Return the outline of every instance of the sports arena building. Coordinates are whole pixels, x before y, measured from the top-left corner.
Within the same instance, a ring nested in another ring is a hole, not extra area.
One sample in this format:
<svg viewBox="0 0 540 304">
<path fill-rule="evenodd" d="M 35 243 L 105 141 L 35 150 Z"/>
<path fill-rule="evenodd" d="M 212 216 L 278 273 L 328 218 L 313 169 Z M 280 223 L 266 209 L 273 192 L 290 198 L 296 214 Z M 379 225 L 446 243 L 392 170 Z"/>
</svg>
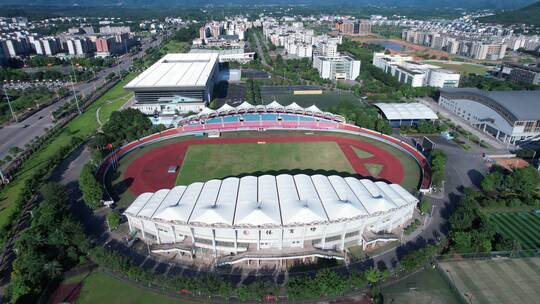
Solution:
<svg viewBox="0 0 540 304">
<path fill-rule="evenodd" d="M 283 174 L 278 176 L 264 175 L 259 177 L 249 176 L 240 178 L 232 177 L 221 180 L 213 180 L 161 190 L 154 193 L 142 193 L 124 212 L 128 219 L 130 231 L 138 233 L 144 240 L 157 244 L 168 244 L 160 250 L 198 250 L 211 252 L 216 257 L 247 252 L 254 254 L 265 249 L 281 249 L 285 258 L 288 248 L 302 248 L 302 251 L 325 250 L 343 251 L 346 247 L 354 245 L 366 245 L 374 234 L 391 231 L 411 219 L 418 200 L 399 185 L 348 177 L 299 174 L 295 176 Z"/>
<path fill-rule="evenodd" d="M 125 86 L 126 90 L 133 91 L 135 95 L 135 104 L 131 106 L 148 115 L 175 114 L 184 114 L 190 112 L 199 112 L 210 101 L 214 83 L 218 74 L 218 53 L 181 53 L 179 54 L 167 54 Z"/>
<path fill-rule="evenodd" d="M 532 91 L 483 91 L 476 88 L 442 88 L 438 102 L 439 105 L 461 117 L 473 126 L 491 135 L 497 139 L 503 142 L 515 144 L 525 143 L 529 141 L 536 141 L 540 139 L 540 90 Z"/>
</svg>

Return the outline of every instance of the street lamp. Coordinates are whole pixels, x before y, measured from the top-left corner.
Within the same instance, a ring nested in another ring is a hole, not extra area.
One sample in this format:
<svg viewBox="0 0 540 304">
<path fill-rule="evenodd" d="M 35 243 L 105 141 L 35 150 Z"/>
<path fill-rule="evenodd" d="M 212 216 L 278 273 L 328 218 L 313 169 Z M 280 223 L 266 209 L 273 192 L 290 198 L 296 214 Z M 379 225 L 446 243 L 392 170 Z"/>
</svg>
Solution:
<svg viewBox="0 0 540 304">
<path fill-rule="evenodd" d="M 14 112 L 8 95 L 6 89 L 6 84 L 4 83 L 3 87 L 4 93 L 8 103 L 10 111 L 15 121 L 18 122 L 18 119 Z"/>
</svg>

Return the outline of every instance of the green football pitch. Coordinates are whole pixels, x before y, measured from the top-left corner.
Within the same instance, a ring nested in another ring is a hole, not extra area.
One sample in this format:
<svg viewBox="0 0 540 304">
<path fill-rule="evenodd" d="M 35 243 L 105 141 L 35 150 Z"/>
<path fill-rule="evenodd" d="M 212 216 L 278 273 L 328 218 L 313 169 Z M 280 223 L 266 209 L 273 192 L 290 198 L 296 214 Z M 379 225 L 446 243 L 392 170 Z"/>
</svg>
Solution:
<svg viewBox="0 0 540 304">
<path fill-rule="evenodd" d="M 294 174 L 302 172 L 309 173 L 309 169 L 318 168 L 310 173 L 355 174 L 354 170 L 336 142 L 268 142 L 263 144 L 256 143 L 191 145 L 188 150 L 176 180 L 176 184 L 186 185 L 195 182 L 213 179 L 222 179 L 229 176 L 272 174 L 278 174 L 283 173 Z"/>
<path fill-rule="evenodd" d="M 495 225 L 498 232 L 507 237 L 516 240 L 520 242 L 522 249 L 535 249 L 540 247 L 540 217 L 531 212 L 503 212 L 499 213 L 494 213 L 490 214 L 489 218 Z"/>
</svg>

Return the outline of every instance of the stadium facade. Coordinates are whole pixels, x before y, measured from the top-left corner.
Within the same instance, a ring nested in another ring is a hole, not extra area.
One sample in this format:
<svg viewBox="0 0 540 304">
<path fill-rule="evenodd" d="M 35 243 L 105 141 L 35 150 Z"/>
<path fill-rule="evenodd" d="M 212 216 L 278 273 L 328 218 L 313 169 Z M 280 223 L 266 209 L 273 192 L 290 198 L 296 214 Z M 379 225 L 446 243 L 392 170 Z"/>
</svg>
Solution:
<svg viewBox="0 0 540 304">
<path fill-rule="evenodd" d="M 443 88 L 438 101 L 439 105 L 459 116 L 475 127 L 491 135 L 502 142 L 517 144 L 538 140 L 540 139 L 540 91 L 484 91 L 474 88 Z"/>
<path fill-rule="evenodd" d="M 400 185 L 351 177 L 314 175 L 310 176 L 304 174 L 292 175 L 283 174 L 278 176 L 266 175 L 260 176 L 230 177 L 223 180 L 212 180 L 139 195 L 124 213 L 128 220 L 130 231 L 149 243 L 161 245 L 161 249 L 208 252 L 216 257 L 248 253 L 256 254 L 266 250 L 272 250 L 275 259 L 290 253 L 291 247 L 303 250 L 325 250 L 340 252 L 350 246 L 367 244 L 379 234 L 391 231 L 405 224 L 411 219 L 418 200 Z"/>
</svg>

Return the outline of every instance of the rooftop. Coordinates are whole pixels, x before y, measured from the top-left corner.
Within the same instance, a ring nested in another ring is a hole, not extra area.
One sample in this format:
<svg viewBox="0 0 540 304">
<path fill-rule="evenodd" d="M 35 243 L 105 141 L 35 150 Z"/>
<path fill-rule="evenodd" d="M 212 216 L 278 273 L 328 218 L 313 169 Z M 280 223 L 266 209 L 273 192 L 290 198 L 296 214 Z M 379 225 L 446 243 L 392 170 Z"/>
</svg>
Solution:
<svg viewBox="0 0 540 304">
<path fill-rule="evenodd" d="M 485 91 L 475 88 L 441 88 L 441 94 L 448 95 L 452 95 L 456 97 L 464 96 L 473 96 L 483 98 L 484 101 L 497 104 L 504 108 L 508 112 L 512 115 L 514 120 L 540 120 L 540 90 L 505 91 Z"/>
<path fill-rule="evenodd" d="M 278 176 L 266 175 L 261 176 L 231 177 L 221 180 L 211 180 L 204 183 L 199 182 L 184 186 L 177 186 L 172 189 L 163 189 L 153 193 L 142 193 L 124 212 L 131 216 L 163 221 L 210 225 L 249 226 L 289 226 L 331 222 L 345 220 L 363 216 L 368 216 L 417 203 L 417 199 L 398 184 L 388 184 L 382 181 L 374 182 L 370 180 L 348 177 L 315 175 L 311 176 L 303 174 L 293 175 L 283 174 Z"/>
<path fill-rule="evenodd" d="M 167 54 L 138 76 L 127 84 L 125 88 L 134 90 L 142 88 L 167 88 L 190 87 L 197 87 L 206 86 L 212 74 L 214 67 L 217 63 L 218 53 L 179 53 L 177 54 Z"/>
<path fill-rule="evenodd" d="M 438 119 L 438 118 L 435 112 L 425 105 L 420 103 L 377 103 L 373 105 L 378 107 L 383 113 L 385 117 L 389 120 L 429 120 Z"/>
</svg>

